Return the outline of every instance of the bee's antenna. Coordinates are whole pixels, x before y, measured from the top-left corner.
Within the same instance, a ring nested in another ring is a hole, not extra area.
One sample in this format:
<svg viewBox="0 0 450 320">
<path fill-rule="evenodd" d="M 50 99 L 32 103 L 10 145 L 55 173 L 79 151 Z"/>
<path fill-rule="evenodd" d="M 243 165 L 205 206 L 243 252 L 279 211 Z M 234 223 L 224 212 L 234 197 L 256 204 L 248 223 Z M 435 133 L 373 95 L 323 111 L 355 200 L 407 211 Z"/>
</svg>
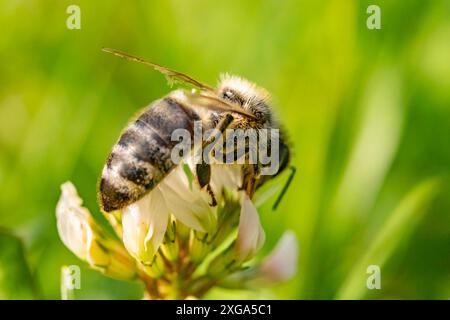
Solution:
<svg viewBox="0 0 450 320">
<path fill-rule="evenodd" d="M 295 175 L 296 171 L 296 167 L 292 166 L 290 168 L 291 172 L 284 186 L 272 208 L 273 211 L 275 211 L 280 203 L 284 195 L 288 189 Z"/>
<path fill-rule="evenodd" d="M 121 58 L 132 61 L 140 63 L 151 67 L 157 71 L 161 73 L 167 77 L 170 83 L 177 82 L 182 82 L 189 83 L 203 90 L 214 91 L 214 89 L 207 85 L 200 82 L 185 74 L 162 66 L 158 64 L 150 62 L 142 58 L 135 56 L 129 54 L 115 49 L 107 48 L 102 48 L 102 51 L 109 53 Z"/>
</svg>

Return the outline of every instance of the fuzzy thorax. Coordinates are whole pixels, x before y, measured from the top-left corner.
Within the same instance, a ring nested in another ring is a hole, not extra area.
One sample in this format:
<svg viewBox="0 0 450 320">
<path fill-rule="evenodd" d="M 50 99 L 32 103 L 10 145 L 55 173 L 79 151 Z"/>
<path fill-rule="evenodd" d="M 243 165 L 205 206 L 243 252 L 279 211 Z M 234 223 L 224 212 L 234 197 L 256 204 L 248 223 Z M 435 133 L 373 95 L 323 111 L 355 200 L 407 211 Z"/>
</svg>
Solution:
<svg viewBox="0 0 450 320">
<path fill-rule="evenodd" d="M 238 104 L 243 108 L 256 116 L 256 118 L 266 126 L 271 126 L 272 122 L 271 97 L 267 90 L 243 78 L 225 73 L 220 76 L 218 87 L 218 95 L 222 98 Z"/>
</svg>

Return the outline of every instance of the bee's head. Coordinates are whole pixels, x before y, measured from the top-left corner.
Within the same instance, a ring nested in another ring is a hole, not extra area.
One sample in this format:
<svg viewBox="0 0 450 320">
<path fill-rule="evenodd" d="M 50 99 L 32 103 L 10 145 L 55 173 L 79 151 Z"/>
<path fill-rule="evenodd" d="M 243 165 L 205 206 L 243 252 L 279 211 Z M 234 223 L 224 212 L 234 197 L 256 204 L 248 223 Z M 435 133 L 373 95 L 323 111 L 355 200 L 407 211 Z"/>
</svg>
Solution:
<svg viewBox="0 0 450 320">
<path fill-rule="evenodd" d="M 226 74 L 222 74 L 218 86 L 218 95 L 223 99 L 234 103 L 240 106 L 244 109 L 252 113 L 261 123 L 270 125 L 272 121 L 272 113 L 270 105 L 270 95 L 266 90 L 245 79 L 239 77 Z"/>
</svg>

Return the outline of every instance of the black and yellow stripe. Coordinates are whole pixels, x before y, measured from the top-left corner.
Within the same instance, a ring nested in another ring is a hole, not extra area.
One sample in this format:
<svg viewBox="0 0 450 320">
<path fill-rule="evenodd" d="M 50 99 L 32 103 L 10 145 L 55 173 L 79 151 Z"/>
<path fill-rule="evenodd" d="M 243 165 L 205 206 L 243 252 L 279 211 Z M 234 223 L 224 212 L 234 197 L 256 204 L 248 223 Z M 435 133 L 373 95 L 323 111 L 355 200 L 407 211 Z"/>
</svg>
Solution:
<svg viewBox="0 0 450 320">
<path fill-rule="evenodd" d="M 196 112 L 169 95 L 168 97 L 158 100 L 145 109 L 134 122 L 125 129 L 108 158 L 102 174 L 99 186 L 99 199 L 102 209 L 106 212 L 115 211 L 138 200 L 155 187 L 170 171 L 175 165 L 171 159 L 171 151 L 178 141 L 171 141 L 172 132 L 177 129 L 187 129 L 193 136 L 194 121 L 200 119 Z"/>
</svg>

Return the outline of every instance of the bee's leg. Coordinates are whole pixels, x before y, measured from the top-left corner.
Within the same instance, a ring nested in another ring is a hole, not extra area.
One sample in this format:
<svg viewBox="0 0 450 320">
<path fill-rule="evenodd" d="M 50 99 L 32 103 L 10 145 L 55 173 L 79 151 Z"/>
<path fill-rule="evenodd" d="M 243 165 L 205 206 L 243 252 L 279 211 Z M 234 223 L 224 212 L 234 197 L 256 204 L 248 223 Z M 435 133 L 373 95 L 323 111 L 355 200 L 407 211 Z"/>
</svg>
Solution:
<svg viewBox="0 0 450 320">
<path fill-rule="evenodd" d="M 256 187 L 256 180 L 259 175 L 259 169 L 258 165 L 248 164 L 243 166 L 243 179 L 242 186 L 239 190 L 245 190 L 245 191 L 250 198 L 252 197 L 255 191 Z"/>
<path fill-rule="evenodd" d="M 196 165 L 196 172 L 197 180 L 199 184 L 201 189 L 203 189 L 206 185 L 206 190 L 211 197 L 211 201 L 210 206 L 215 206 L 217 205 L 217 201 L 214 193 L 209 183 L 210 182 L 211 174 L 211 169 L 210 165 L 203 161 L 202 162 L 202 163 Z"/>
<path fill-rule="evenodd" d="M 296 167 L 292 166 L 290 168 L 291 172 L 277 199 L 274 204 L 272 208 L 272 210 L 276 210 L 282 199 L 284 195 L 288 189 L 293 179 L 296 172 Z"/>
<path fill-rule="evenodd" d="M 205 161 L 202 156 L 202 162 L 196 165 L 196 172 L 197 180 L 202 190 L 206 185 L 206 190 L 211 197 L 211 206 L 217 206 L 217 201 L 215 195 L 210 185 L 211 173 L 211 166 L 207 163 Z M 220 120 L 216 127 L 216 128 L 222 135 L 225 130 L 231 123 L 234 119 L 231 114 L 226 114 L 225 117 Z M 205 140 L 202 145 L 202 150 L 207 146 L 216 141 L 216 137 L 212 136 Z"/>
</svg>

